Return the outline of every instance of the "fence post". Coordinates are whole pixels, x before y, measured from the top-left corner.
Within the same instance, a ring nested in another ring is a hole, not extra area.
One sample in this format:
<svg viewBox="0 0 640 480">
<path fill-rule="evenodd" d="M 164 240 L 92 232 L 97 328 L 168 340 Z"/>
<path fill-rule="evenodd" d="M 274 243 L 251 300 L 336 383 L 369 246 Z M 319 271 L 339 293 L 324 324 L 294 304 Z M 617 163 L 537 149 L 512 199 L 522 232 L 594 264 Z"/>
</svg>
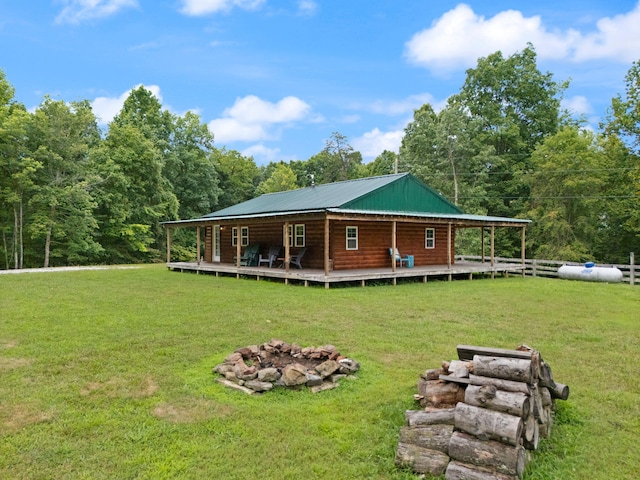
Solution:
<svg viewBox="0 0 640 480">
<path fill-rule="evenodd" d="M 537 276 L 537 259 L 533 259 L 532 264 L 532 276 L 535 277 Z"/>
<path fill-rule="evenodd" d="M 631 286 L 635 284 L 635 265 L 634 260 L 635 260 L 634 256 L 634 252 L 630 252 L 630 276 L 629 280 Z"/>
</svg>

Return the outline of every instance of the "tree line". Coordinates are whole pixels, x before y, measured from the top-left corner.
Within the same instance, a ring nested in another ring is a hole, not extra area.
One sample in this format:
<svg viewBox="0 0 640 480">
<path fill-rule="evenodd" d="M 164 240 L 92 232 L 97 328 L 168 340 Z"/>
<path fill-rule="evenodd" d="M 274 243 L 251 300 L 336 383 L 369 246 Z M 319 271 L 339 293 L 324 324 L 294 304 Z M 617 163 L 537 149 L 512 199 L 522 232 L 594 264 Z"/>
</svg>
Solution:
<svg viewBox="0 0 640 480">
<path fill-rule="evenodd" d="M 462 87 L 439 112 L 428 103 L 417 109 L 407 127 L 398 153 L 386 151 L 367 165 L 340 132 L 332 132 L 321 151 L 306 160 L 279 161 L 263 166 L 236 151 L 214 146 L 214 135 L 195 113 L 189 112 L 181 116 L 169 113 L 144 86 L 133 90 L 105 131 L 101 130 L 88 101 L 67 102 L 46 97 L 33 113 L 14 99 L 15 90 L 0 70 L 0 269 L 42 266 L 151 262 L 161 260 L 165 239 L 161 221 L 194 218 L 263 194 L 342 180 L 409 171 L 469 213 L 533 219 L 528 235 L 527 255 L 534 258 L 624 263 L 630 251 L 638 250 L 640 229 L 640 62 L 635 62 L 627 74 L 625 92 L 613 98 L 608 116 L 596 133 L 561 109 L 562 94 L 569 84 L 555 81 L 551 73 L 539 71 L 532 45 L 506 59 L 499 51 L 479 60 L 476 67 L 468 70 Z M 187 259 L 195 255 L 195 233 L 181 228 L 172 240 L 172 254 Z M 496 239 L 498 249 L 503 255 L 518 254 L 521 239 L 505 230 Z M 457 240 L 459 253 L 477 254 L 479 237 L 462 233 Z"/>
</svg>

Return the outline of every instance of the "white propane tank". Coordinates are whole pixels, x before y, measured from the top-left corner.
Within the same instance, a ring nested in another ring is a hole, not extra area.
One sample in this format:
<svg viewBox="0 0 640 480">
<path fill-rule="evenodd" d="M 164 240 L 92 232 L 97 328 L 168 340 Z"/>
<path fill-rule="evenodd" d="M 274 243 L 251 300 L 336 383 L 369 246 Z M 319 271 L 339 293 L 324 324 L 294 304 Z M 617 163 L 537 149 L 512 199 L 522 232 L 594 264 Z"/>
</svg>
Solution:
<svg viewBox="0 0 640 480">
<path fill-rule="evenodd" d="M 623 275 L 621 271 L 615 267 L 599 267 L 595 266 L 594 262 L 588 262 L 583 265 L 585 266 L 565 265 L 561 266 L 558 270 L 558 274 L 559 278 L 574 280 L 595 281 L 617 283 L 622 281 Z"/>
</svg>

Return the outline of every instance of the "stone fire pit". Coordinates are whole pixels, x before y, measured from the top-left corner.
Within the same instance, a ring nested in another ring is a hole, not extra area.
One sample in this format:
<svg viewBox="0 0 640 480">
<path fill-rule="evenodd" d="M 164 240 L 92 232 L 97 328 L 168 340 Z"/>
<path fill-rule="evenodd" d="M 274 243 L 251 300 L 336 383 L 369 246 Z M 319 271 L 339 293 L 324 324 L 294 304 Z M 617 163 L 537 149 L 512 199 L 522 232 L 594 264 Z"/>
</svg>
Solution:
<svg viewBox="0 0 640 480">
<path fill-rule="evenodd" d="M 281 340 L 273 339 L 267 343 L 240 348 L 226 357 L 223 362 L 213 368 L 213 373 L 223 376 L 216 378 L 218 382 L 249 394 L 265 392 L 277 387 L 300 388 L 304 386 L 309 387 L 315 393 L 337 387 L 340 380 L 356 373 L 360 367 L 358 362 L 340 354 L 334 345 L 303 348 L 296 344 L 290 344 Z"/>
</svg>

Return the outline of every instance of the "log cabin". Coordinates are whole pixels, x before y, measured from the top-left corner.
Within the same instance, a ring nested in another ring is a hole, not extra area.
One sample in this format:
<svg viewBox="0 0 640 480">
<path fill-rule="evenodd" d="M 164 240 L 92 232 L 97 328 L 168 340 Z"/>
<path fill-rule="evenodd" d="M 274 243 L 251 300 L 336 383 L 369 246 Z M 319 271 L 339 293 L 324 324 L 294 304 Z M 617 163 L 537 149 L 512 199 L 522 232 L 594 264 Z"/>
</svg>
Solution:
<svg viewBox="0 0 640 480">
<path fill-rule="evenodd" d="M 530 220 L 467 214 L 443 196 L 408 172 L 311 186 L 295 190 L 266 194 L 194 219 L 162 223 L 167 231 L 167 263 L 169 268 L 190 269 L 188 262 L 171 262 L 171 229 L 181 227 L 195 227 L 197 231 L 197 254 L 194 269 L 221 272 L 236 268 L 236 273 L 270 276 L 287 278 L 289 273 L 301 278 L 304 273 L 320 275 L 325 283 L 337 279 L 340 272 L 382 272 L 382 278 L 395 278 L 400 271 L 406 277 L 422 268 L 438 266 L 451 272 L 455 262 L 455 233 L 462 228 L 480 228 L 484 239 L 485 228 L 491 232 L 491 267 L 494 263 L 493 241 L 495 227 L 521 228 L 523 266 L 525 230 Z M 274 246 L 279 253 L 272 263 L 264 261 Z M 397 262 L 390 252 L 397 252 L 400 258 Z M 251 259 L 244 255 L 251 251 L 256 254 Z"/>
</svg>

